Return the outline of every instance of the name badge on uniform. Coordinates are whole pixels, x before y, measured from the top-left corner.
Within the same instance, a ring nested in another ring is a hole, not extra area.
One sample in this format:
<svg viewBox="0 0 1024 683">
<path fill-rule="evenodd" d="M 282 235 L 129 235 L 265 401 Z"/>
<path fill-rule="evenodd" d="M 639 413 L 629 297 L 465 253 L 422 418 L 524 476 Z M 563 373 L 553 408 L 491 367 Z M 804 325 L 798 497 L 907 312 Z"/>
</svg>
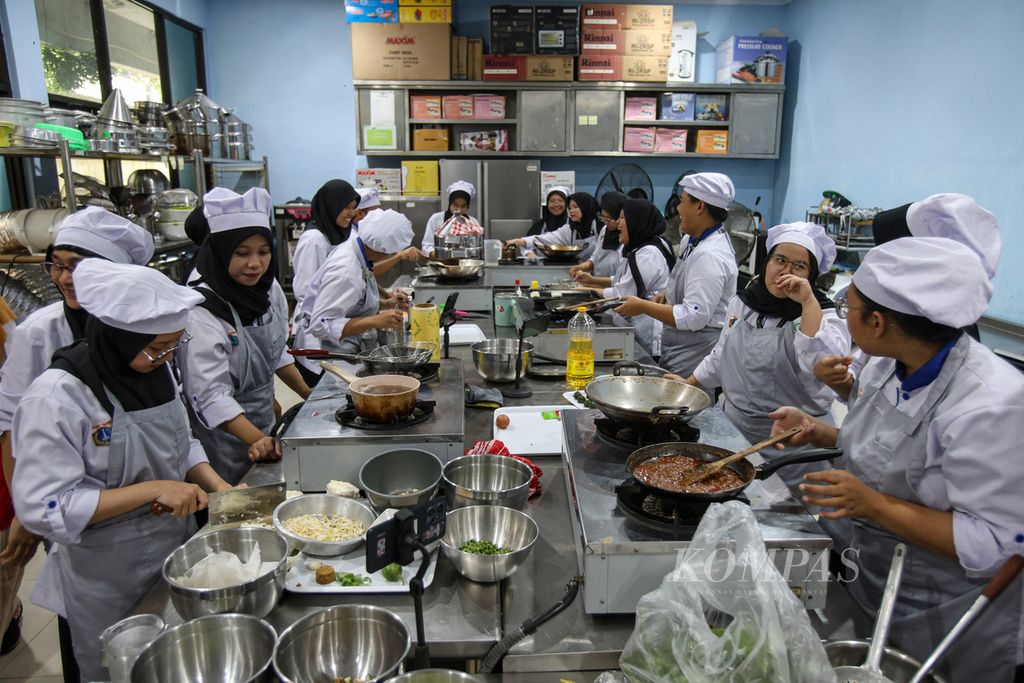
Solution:
<svg viewBox="0 0 1024 683">
<path fill-rule="evenodd" d="M 111 428 L 112 422 L 109 420 L 94 426 L 92 434 L 92 439 L 95 446 L 109 446 L 111 439 Z"/>
<path fill-rule="evenodd" d="M 232 347 L 237 347 L 239 344 L 239 339 L 238 334 L 236 330 L 233 329 L 228 332 L 228 337 Z"/>
</svg>

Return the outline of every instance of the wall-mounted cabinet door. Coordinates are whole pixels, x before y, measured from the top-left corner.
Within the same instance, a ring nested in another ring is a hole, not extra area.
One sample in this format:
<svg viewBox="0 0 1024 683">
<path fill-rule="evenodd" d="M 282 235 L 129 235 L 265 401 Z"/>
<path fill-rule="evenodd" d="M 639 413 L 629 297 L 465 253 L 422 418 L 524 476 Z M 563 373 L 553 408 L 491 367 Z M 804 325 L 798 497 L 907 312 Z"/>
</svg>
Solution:
<svg viewBox="0 0 1024 683">
<path fill-rule="evenodd" d="M 563 152 L 567 150 L 567 130 L 566 126 L 567 98 L 567 90 L 522 90 L 519 95 L 520 109 L 519 114 L 520 150 L 535 152 Z"/>
<path fill-rule="evenodd" d="M 575 94 L 575 108 L 573 124 L 574 133 L 573 150 L 580 152 L 621 152 L 622 116 L 622 90 L 577 90 Z"/>
<path fill-rule="evenodd" d="M 730 135 L 730 155 L 762 155 L 768 157 L 778 156 L 778 146 L 781 118 L 781 93 L 734 93 L 732 97 Z"/>
<path fill-rule="evenodd" d="M 407 149 L 406 132 L 407 128 L 406 119 L 406 100 L 408 95 L 406 89 L 389 89 L 361 88 L 356 90 L 358 118 L 356 124 L 357 150 L 360 154 L 366 151 L 364 136 L 364 127 L 374 124 L 381 125 L 388 122 L 390 113 L 395 127 L 395 145 L 396 153 Z M 390 124 L 382 127 L 391 128 Z M 377 152 L 381 148 L 375 148 Z"/>
</svg>

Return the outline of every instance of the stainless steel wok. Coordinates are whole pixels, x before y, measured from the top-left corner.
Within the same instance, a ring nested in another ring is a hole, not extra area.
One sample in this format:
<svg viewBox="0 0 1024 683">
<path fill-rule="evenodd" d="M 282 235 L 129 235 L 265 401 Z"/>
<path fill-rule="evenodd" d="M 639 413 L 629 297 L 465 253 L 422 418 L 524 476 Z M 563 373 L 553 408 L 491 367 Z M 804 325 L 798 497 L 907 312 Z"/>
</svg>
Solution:
<svg viewBox="0 0 1024 683">
<path fill-rule="evenodd" d="M 446 278 L 473 278 L 480 275 L 485 264 L 484 260 L 470 259 L 450 259 L 445 261 L 432 261 L 428 264 L 437 270 L 439 275 Z"/>
<path fill-rule="evenodd" d="M 709 407 L 713 400 L 700 388 L 687 384 L 658 377 L 606 375 L 595 379 L 586 386 L 585 393 L 607 417 L 633 423 L 656 423 L 666 420 L 681 420 L 685 422 Z"/>
</svg>

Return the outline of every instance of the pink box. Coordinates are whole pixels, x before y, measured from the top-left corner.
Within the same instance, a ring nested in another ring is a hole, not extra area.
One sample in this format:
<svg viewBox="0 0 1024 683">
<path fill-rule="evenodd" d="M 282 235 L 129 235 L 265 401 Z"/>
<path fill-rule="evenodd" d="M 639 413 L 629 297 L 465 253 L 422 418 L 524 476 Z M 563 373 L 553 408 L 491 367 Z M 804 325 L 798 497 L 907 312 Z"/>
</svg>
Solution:
<svg viewBox="0 0 1024 683">
<path fill-rule="evenodd" d="M 685 153 L 687 150 L 687 130 L 683 129 L 669 128 L 660 128 L 656 128 L 655 152 Z"/>
<path fill-rule="evenodd" d="M 474 95 L 473 100 L 474 118 L 481 119 L 504 119 L 506 115 L 505 106 L 505 96 L 497 95 Z"/>
<path fill-rule="evenodd" d="M 656 136 L 656 129 L 652 127 L 626 127 L 624 130 L 624 137 L 623 150 L 627 152 L 651 152 L 655 151 Z"/>
<path fill-rule="evenodd" d="M 627 97 L 625 103 L 625 118 L 628 120 L 657 120 L 657 99 L 646 97 Z"/>
<path fill-rule="evenodd" d="M 443 106 L 444 118 L 448 119 L 457 118 L 474 118 L 474 100 L 472 96 L 443 96 Z"/>
</svg>

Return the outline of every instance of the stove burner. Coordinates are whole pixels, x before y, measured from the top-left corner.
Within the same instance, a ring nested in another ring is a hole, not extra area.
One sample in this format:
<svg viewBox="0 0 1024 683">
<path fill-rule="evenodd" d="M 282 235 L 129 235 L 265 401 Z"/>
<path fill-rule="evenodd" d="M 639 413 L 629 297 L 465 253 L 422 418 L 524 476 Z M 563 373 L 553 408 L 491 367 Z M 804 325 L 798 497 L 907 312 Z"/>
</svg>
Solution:
<svg viewBox="0 0 1024 683">
<path fill-rule="evenodd" d="M 375 373 L 378 374 L 396 374 L 411 377 L 425 383 L 433 381 L 437 379 L 440 366 L 439 362 L 426 364 L 415 370 L 409 370 L 393 373 Z M 358 377 L 366 377 L 371 375 L 368 369 L 364 367 L 356 373 Z"/>
<path fill-rule="evenodd" d="M 661 443 L 672 442 L 698 442 L 700 435 L 699 429 L 677 419 L 656 425 L 641 425 L 629 423 L 604 417 L 595 419 L 594 423 L 598 433 L 613 443 L 630 447 L 639 447 Z"/>
<path fill-rule="evenodd" d="M 670 531 L 689 538 L 695 530 L 711 502 L 701 502 L 656 495 L 634 478 L 631 477 L 615 488 L 618 506 L 627 516 L 659 530 Z M 733 498 L 749 505 L 749 499 L 741 495 Z"/>
<path fill-rule="evenodd" d="M 435 401 L 418 400 L 415 408 L 410 415 L 397 421 L 388 423 L 374 422 L 358 416 L 352 403 L 351 396 L 347 396 L 348 407 L 338 410 L 335 416 L 338 423 L 343 426 L 368 431 L 392 430 L 412 426 L 430 419 L 434 413 Z"/>
</svg>

